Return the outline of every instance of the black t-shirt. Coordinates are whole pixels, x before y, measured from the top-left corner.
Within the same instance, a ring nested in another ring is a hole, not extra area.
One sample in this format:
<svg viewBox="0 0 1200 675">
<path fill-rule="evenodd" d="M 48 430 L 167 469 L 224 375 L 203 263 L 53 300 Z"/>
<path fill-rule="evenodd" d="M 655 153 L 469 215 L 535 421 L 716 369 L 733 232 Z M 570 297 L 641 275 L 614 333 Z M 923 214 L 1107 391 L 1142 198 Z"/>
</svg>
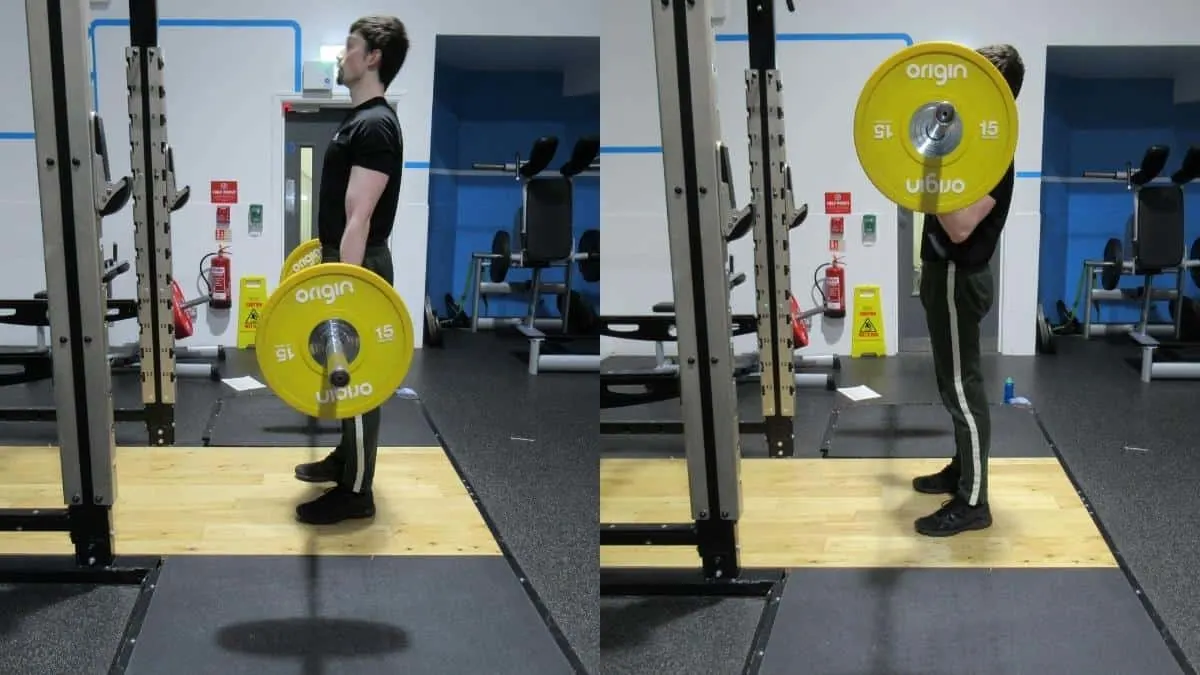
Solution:
<svg viewBox="0 0 1200 675">
<path fill-rule="evenodd" d="M 922 261 L 948 261 L 967 269 L 978 268 L 988 264 L 993 256 L 1010 209 L 1014 187 L 1015 166 L 1011 164 L 1008 171 L 990 194 L 996 202 L 995 206 L 966 240 L 959 244 L 953 243 L 935 216 L 927 214 L 924 219 L 921 256 Z"/>
<path fill-rule="evenodd" d="M 357 166 L 387 174 L 389 179 L 372 215 L 367 246 L 384 246 L 390 236 L 397 213 L 403 165 L 403 139 L 400 123 L 394 110 L 384 97 L 376 97 L 360 104 L 351 110 L 338 128 L 323 158 L 321 184 L 319 189 L 318 236 L 323 246 L 339 247 L 347 222 L 345 199 L 352 167 Z"/>
</svg>

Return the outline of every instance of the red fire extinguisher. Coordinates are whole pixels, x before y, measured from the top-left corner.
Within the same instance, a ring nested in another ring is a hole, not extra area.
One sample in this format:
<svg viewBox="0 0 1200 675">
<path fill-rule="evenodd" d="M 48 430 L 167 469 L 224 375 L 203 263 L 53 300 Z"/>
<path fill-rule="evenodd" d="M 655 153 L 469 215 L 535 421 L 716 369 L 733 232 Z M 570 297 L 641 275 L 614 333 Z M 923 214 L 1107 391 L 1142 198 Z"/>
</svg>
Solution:
<svg viewBox="0 0 1200 675">
<path fill-rule="evenodd" d="M 222 248 L 212 257 L 209 266 L 209 273 L 211 285 L 211 297 L 209 305 L 214 309 L 229 309 L 232 305 L 231 284 L 232 280 L 231 269 L 231 258 L 225 255 L 226 249 Z"/>
<path fill-rule="evenodd" d="M 834 257 L 832 264 L 826 268 L 824 283 L 825 307 L 823 314 L 827 317 L 837 319 L 844 318 L 846 313 L 845 302 L 845 268 L 841 266 L 839 258 Z"/>
</svg>

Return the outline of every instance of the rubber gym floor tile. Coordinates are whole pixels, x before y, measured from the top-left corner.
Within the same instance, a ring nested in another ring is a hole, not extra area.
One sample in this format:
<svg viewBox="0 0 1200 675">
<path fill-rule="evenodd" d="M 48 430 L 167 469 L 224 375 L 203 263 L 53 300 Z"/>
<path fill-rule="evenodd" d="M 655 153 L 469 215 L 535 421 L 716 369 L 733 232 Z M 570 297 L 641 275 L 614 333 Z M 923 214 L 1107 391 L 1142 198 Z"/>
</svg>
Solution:
<svg viewBox="0 0 1200 675">
<path fill-rule="evenodd" d="M 74 673 L 107 673 L 120 644 L 125 627 L 139 595 L 140 586 L 34 583 L 0 585 L 0 673 L 11 674 Z"/>
<path fill-rule="evenodd" d="M 1120 569 L 913 569 L 883 568 L 871 570 L 802 569 L 790 572 L 765 651 L 760 675 L 957 675 L 961 673 L 1087 675 L 1177 675 L 1183 672 Z"/>
<path fill-rule="evenodd" d="M 482 673 L 493 675 L 568 674 L 571 668 L 506 561 L 500 557 L 474 558 L 444 557 L 187 557 L 167 559 L 132 655 L 127 675 L 292 675 L 298 672 L 325 674 Z"/>
<path fill-rule="evenodd" d="M 658 597 L 614 597 L 601 599 L 600 641 L 604 675 L 641 675 L 649 673 L 703 675 L 724 675 L 741 672 L 765 606 L 765 600 L 752 598 Z"/>
<path fill-rule="evenodd" d="M 824 446 L 830 458 L 950 458 L 954 452 L 953 428 L 950 416 L 941 404 L 868 404 L 843 407 L 832 412 Z M 1029 457 L 1052 457 L 1053 453 L 1032 409 L 1005 405 L 992 405 L 990 456 L 1010 458 Z"/>
</svg>

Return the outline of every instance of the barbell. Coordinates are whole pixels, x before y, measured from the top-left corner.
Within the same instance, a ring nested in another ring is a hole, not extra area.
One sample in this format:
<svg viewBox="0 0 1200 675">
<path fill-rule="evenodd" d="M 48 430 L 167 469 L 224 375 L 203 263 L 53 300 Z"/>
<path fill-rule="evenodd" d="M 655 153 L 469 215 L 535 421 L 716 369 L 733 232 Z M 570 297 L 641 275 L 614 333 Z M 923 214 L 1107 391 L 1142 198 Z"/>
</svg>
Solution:
<svg viewBox="0 0 1200 675">
<path fill-rule="evenodd" d="M 297 247 L 285 260 L 278 289 L 271 293 L 260 314 L 255 341 L 256 358 L 266 386 L 294 409 L 312 418 L 344 419 L 360 415 L 382 405 L 393 396 L 404 380 L 413 360 L 415 340 L 410 314 L 402 298 L 386 280 L 362 266 L 340 263 L 321 263 L 319 242 L 312 240 Z"/>
<path fill-rule="evenodd" d="M 1001 181 L 1014 160 L 1018 136 L 1018 117 L 1014 95 L 1000 71 L 985 57 L 967 46 L 946 42 L 925 42 L 908 47 L 891 56 L 873 72 L 858 98 L 852 127 L 857 157 L 870 182 L 889 200 L 910 211 L 927 214 L 942 214 L 962 209 L 989 194 Z"/>
</svg>

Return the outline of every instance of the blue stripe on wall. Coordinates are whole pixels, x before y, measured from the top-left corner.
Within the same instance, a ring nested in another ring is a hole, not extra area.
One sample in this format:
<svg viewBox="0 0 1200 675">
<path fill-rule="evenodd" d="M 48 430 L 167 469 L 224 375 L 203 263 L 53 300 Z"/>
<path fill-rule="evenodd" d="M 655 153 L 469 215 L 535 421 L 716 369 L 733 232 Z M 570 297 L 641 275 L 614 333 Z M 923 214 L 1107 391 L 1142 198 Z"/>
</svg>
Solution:
<svg viewBox="0 0 1200 675">
<path fill-rule="evenodd" d="M 641 154 L 662 154 L 662 146 L 602 146 L 600 150 L 600 154 L 620 154 L 624 155 Z"/>
<path fill-rule="evenodd" d="M 179 18 L 175 19 L 160 19 L 158 23 L 160 27 L 211 28 L 281 28 L 293 30 L 293 87 L 296 92 L 302 91 L 302 29 L 297 21 L 289 19 L 243 19 L 221 18 Z M 101 27 L 128 27 L 130 21 L 126 18 L 101 18 L 92 21 L 88 29 L 88 38 L 90 45 L 92 60 L 91 78 L 93 87 L 94 109 L 99 110 L 99 85 L 96 67 L 96 53 L 95 30 Z"/>
<path fill-rule="evenodd" d="M 777 35 L 777 42 L 848 42 L 871 41 L 901 41 L 907 46 L 912 46 L 915 42 L 911 35 L 904 33 L 881 32 L 883 33 L 781 33 Z M 631 155 L 662 154 L 662 146 L 603 146 L 600 154 L 619 155 Z M 722 33 L 715 36 L 716 43 L 746 43 L 750 39 L 747 33 Z M 1015 176 L 1022 179 L 1041 178 L 1041 171 L 1018 171 Z"/>
<path fill-rule="evenodd" d="M 907 33 L 778 33 L 776 42 L 830 42 L 863 41 L 902 41 L 908 46 L 912 46 L 914 42 L 913 38 Z M 715 35 L 715 42 L 742 43 L 748 42 L 749 38 L 747 33 L 724 33 Z"/>
</svg>

